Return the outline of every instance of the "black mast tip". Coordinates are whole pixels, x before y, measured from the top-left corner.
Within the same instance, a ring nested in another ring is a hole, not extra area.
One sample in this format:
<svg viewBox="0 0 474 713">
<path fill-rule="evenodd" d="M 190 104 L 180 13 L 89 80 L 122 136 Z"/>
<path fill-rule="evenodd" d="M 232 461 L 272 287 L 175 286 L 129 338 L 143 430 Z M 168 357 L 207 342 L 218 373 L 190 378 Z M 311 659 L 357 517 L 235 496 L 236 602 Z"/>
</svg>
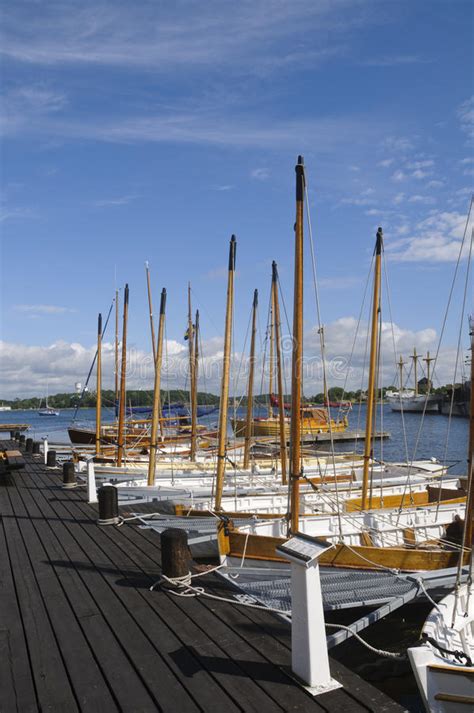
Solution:
<svg viewBox="0 0 474 713">
<path fill-rule="evenodd" d="M 254 292 L 254 296 L 253 305 L 256 307 L 258 303 L 258 289 L 255 289 Z"/>
<path fill-rule="evenodd" d="M 376 242 L 376 249 L 375 251 L 377 255 L 380 255 L 382 251 L 383 237 L 383 231 L 381 227 L 379 227 L 377 231 Z"/>
<path fill-rule="evenodd" d="M 229 268 L 228 266 L 229 271 L 233 271 L 235 270 L 236 248 L 236 236 L 233 234 L 231 238 L 230 244 L 229 257 Z"/>
<path fill-rule="evenodd" d="M 298 159 L 297 161 L 298 165 L 304 165 L 304 159 L 302 155 L 298 155 Z"/>
</svg>

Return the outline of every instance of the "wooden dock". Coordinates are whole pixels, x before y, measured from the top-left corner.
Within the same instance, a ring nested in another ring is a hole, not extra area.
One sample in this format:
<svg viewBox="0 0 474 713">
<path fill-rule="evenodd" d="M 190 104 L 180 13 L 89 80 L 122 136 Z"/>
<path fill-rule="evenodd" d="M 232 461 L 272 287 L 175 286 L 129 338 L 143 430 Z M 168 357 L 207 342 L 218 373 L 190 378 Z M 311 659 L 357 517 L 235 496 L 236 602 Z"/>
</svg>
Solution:
<svg viewBox="0 0 474 713">
<path fill-rule="evenodd" d="M 148 587 L 160 577 L 160 538 L 153 532 L 130 525 L 101 527 L 96 524 L 97 509 L 86 502 L 85 489 L 62 490 L 60 469 L 45 469 L 41 459 L 25 453 L 26 469 L 0 475 L 0 552 L 0 713 L 57 713 L 122 711 L 126 713 L 207 711 L 271 713 L 275 711 L 395 712 L 404 710 L 392 700 L 335 661 L 331 661 L 332 674 L 344 687 L 314 698 L 290 676 L 290 627 L 274 614 L 203 598 L 178 598 L 159 588 L 151 592 Z M 233 591 L 212 574 L 199 581 L 209 590 L 229 596 Z M 1 448 L 15 448 L 16 443 L 3 442 Z"/>
</svg>

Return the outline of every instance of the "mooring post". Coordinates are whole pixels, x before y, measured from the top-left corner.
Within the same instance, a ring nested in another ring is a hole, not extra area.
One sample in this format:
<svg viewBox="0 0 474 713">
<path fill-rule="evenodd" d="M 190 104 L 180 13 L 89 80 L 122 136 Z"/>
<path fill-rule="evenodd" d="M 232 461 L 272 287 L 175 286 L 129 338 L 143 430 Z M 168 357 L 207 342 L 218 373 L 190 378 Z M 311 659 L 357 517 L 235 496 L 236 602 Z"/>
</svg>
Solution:
<svg viewBox="0 0 474 713">
<path fill-rule="evenodd" d="M 18 430 L 14 432 L 14 440 L 19 441 L 20 436 L 20 432 Z"/>
<path fill-rule="evenodd" d="M 55 468 L 56 466 L 56 451 L 54 450 L 48 450 L 46 460 L 46 466 L 49 468 Z"/>
<path fill-rule="evenodd" d="M 33 455 L 40 455 L 41 451 L 40 450 L 40 442 L 38 441 L 34 441 L 32 451 Z"/>
<path fill-rule="evenodd" d="M 73 461 L 68 461 L 63 464 L 63 488 L 68 489 L 72 489 L 77 487 L 77 483 L 75 470 L 75 466 Z"/>
<path fill-rule="evenodd" d="M 19 437 L 19 445 L 20 447 L 24 447 L 25 445 L 26 438 L 24 434 L 21 434 Z"/>
<path fill-rule="evenodd" d="M 90 504 L 98 502 L 97 495 L 97 491 L 94 466 L 93 455 L 87 460 L 87 493 L 88 501 Z"/>
<path fill-rule="evenodd" d="M 33 451 L 33 439 L 31 438 L 27 438 L 26 440 L 25 447 L 25 451 L 28 453 L 32 453 Z"/>
<path fill-rule="evenodd" d="M 48 441 L 47 437 L 43 437 L 43 446 L 44 462 L 45 466 L 47 463 L 48 445 Z"/>
<path fill-rule="evenodd" d="M 98 523 L 100 525 L 115 525 L 119 522 L 118 501 L 118 493 L 116 487 L 110 484 L 104 484 L 98 491 L 99 516 Z"/>
<path fill-rule="evenodd" d="M 186 531 L 176 528 L 168 528 L 162 532 L 161 537 L 162 571 L 163 575 L 171 579 L 186 577 L 190 572 L 190 554 L 188 544 L 188 537 Z"/>
</svg>

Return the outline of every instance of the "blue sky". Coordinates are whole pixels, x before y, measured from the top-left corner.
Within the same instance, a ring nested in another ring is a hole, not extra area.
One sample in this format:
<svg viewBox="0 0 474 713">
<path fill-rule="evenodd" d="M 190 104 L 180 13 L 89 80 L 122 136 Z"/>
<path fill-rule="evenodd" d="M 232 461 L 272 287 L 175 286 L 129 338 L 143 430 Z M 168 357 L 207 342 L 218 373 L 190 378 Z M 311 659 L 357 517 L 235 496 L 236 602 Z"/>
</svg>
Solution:
<svg viewBox="0 0 474 713">
<path fill-rule="evenodd" d="M 350 350 L 350 321 L 357 317 L 378 224 L 384 227 L 397 346 L 406 353 L 415 341 L 421 350 L 435 347 L 469 205 L 474 172 L 472 43 L 473 15 L 472 2 L 351 0 L 220 2 L 10 2 L 5 3 L 2 35 L 2 186 L 1 193 L 3 374 L 0 395 L 39 392 L 47 374 L 59 390 L 83 378 L 94 340 L 97 311 L 107 312 L 116 285 L 130 284 L 130 342 L 140 355 L 150 350 L 143 261 L 149 260 L 156 306 L 162 285 L 168 289 L 167 333 L 171 351 L 183 348 L 187 281 L 191 280 L 209 354 L 218 355 L 223 326 L 228 241 L 233 232 L 238 238 L 236 294 L 236 350 L 242 349 L 254 287 L 261 289 L 261 322 L 265 323 L 271 260 L 277 260 L 288 306 L 291 310 L 294 204 L 294 164 L 298 152 L 305 155 L 324 322 L 333 336 L 332 353 Z M 308 260 L 306 325 L 308 336 L 316 320 Z M 446 350 L 456 345 L 460 308 L 448 325 Z"/>
</svg>

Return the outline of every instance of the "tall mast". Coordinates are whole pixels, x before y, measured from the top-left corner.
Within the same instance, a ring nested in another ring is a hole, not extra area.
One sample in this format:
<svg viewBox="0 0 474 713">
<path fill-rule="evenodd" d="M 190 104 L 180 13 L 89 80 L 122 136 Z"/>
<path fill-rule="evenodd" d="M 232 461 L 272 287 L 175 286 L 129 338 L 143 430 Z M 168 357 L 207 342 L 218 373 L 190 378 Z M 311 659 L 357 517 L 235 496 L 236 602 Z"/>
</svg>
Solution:
<svg viewBox="0 0 474 713">
<path fill-rule="evenodd" d="M 195 460 L 197 448 L 197 395 L 199 359 L 199 310 L 197 310 L 195 315 L 194 338 L 193 363 L 193 382 L 191 404 L 191 461 Z"/>
<path fill-rule="evenodd" d="M 114 367 L 115 385 L 115 407 L 117 407 L 117 403 L 119 395 L 119 327 L 119 291 L 120 290 L 116 289 L 115 298 L 115 344 Z"/>
<path fill-rule="evenodd" d="M 295 235 L 294 307 L 293 324 L 292 373 L 290 444 L 291 514 L 291 533 L 297 533 L 299 526 L 299 486 L 301 451 L 301 398 L 302 376 L 303 336 L 303 226 L 304 218 L 303 214 L 304 202 L 305 178 L 303 157 L 299 156 L 295 169 L 296 173 L 296 212 Z"/>
<path fill-rule="evenodd" d="M 434 357 L 430 357 L 430 353 L 431 352 L 427 351 L 427 355 L 424 359 L 427 365 L 427 388 L 429 392 L 431 386 L 430 382 L 430 365 L 432 361 L 436 361 Z"/>
<path fill-rule="evenodd" d="M 96 388 L 96 424 L 95 447 L 96 454 L 100 454 L 101 446 L 101 401 L 102 379 L 102 362 L 101 358 L 102 342 L 102 316 L 99 312 L 98 319 L 97 348 L 97 372 L 96 379 L 97 377 Z"/>
<path fill-rule="evenodd" d="M 154 364 L 155 368 L 154 390 L 153 397 L 152 423 L 151 427 L 149 460 L 148 479 L 147 484 L 150 486 L 154 485 L 155 479 L 156 455 L 158 426 L 160 419 L 160 399 L 161 375 L 164 331 L 164 324 L 166 304 L 166 289 L 162 289 L 160 303 L 160 311 L 158 333 L 157 356 Z"/>
<path fill-rule="evenodd" d="M 400 358 L 398 363 L 399 373 L 399 388 L 400 392 L 403 391 L 403 367 L 405 363 L 403 360 L 402 356 L 400 354 Z"/>
<path fill-rule="evenodd" d="M 367 395 L 367 405 L 363 470 L 362 493 L 362 501 L 361 506 L 363 510 L 367 508 L 367 499 L 369 479 L 369 467 L 372 454 L 372 437 L 374 413 L 376 373 L 377 359 L 378 329 L 378 325 L 380 306 L 381 270 L 381 258 L 383 246 L 383 235 L 382 228 L 379 227 L 376 238 L 374 284 L 372 307 L 371 344 L 370 352 L 369 379 Z"/>
<path fill-rule="evenodd" d="M 244 446 L 243 469 L 247 469 L 249 466 L 250 446 L 253 433 L 253 391 L 254 377 L 255 355 L 255 350 L 257 325 L 258 291 L 256 288 L 254 291 L 252 311 L 252 325 L 250 349 L 249 371 L 247 395 L 247 409 Z"/>
<path fill-rule="evenodd" d="M 463 539 L 464 546 L 472 549 L 474 545 L 474 463 L 474 317 L 469 317 L 470 333 L 471 366 L 470 373 L 471 378 L 470 395 L 470 412 L 469 431 L 468 454 L 468 493 L 466 505 L 465 522 L 465 531 Z"/>
<path fill-rule="evenodd" d="M 146 260 L 145 265 L 147 286 L 149 313 L 150 324 L 151 336 L 153 355 L 153 361 L 156 362 L 156 349 L 155 338 L 154 323 L 152 301 L 152 297 L 150 281 L 150 277 L 149 264 Z"/>
<path fill-rule="evenodd" d="M 124 293 L 123 321 L 122 334 L 122 347 L 121 370 L 119 405 L 118 436 L 118 441 L 117 464 L 119 468 L 122 464 L 124 451 L 124 427 L 125 415 L 126 379 L 127 357 L 127 333 L 128 315 L 129 293 L 128 285 L 126 283 Z"/>
<path fill-rule="evenodd" d="M 277 264 L 273 260 L 272 267 L 272 298 L 274 309 L 275 331 L 275 342 L 277 362 L 277 376 L 279 409 L 279 424 L 280 446 L 281 473 L 282 485 L 287 484 L 287 449 L 286 440 L 285 417 L 282 366 L 281 341 L 281 327 L 279 303 L 278 292 L 278 275 Z"/>
<path fill-rule="evenodd" d="M 222 495 L 224 483 L 227 431 L 230 361 L 231 357 L 231 346 L 234 280 L 236 252 L 236 239 L 233 234 L 230 242 L 228 275 L 227 298 L 223 362 L 223 375 L 222 377 L 219 420 L 217 466 L 216 483 L 215 510 L 221 509 Z"/>
<path fill-rule="evenodd" d="M 413 360 L 414 372 L 414 380 L 415 384 L 414 388 L 415 396 L 418 396 L 418 384 L 417 369 L 418 361 L 419 357 L 416 351 L 416 347 L 414 347 L 413 354 L 410 358 Z"/>
<path fill-rule="evenodd" d="M 270 330 L 269 337 L 269 399 L 268 414 L 269 418 L 273 418 L 273 408 L 271 399 L 273 392 L 274 359 L 274 314 L 273 295 L 272 293 L 270 302 L 269 329 Z"/>
<path fill-rule="evenodd" d="M 194 404 L 195 395 L 194 372 L 194 329 L 192 319 L 191 288 L 190 282 L 188 284 L 188 322 L 187 333 L 189 352 L 189 373 L 190 395 L 191 421 L 191 432 L 196 431 L 196 425 L 193 421 L 193 413 L 195 413 Z M 195 438 L 191 437 L 191 452 L 190 457 L 191 461 L 195 461 Z"/>
</svg>

